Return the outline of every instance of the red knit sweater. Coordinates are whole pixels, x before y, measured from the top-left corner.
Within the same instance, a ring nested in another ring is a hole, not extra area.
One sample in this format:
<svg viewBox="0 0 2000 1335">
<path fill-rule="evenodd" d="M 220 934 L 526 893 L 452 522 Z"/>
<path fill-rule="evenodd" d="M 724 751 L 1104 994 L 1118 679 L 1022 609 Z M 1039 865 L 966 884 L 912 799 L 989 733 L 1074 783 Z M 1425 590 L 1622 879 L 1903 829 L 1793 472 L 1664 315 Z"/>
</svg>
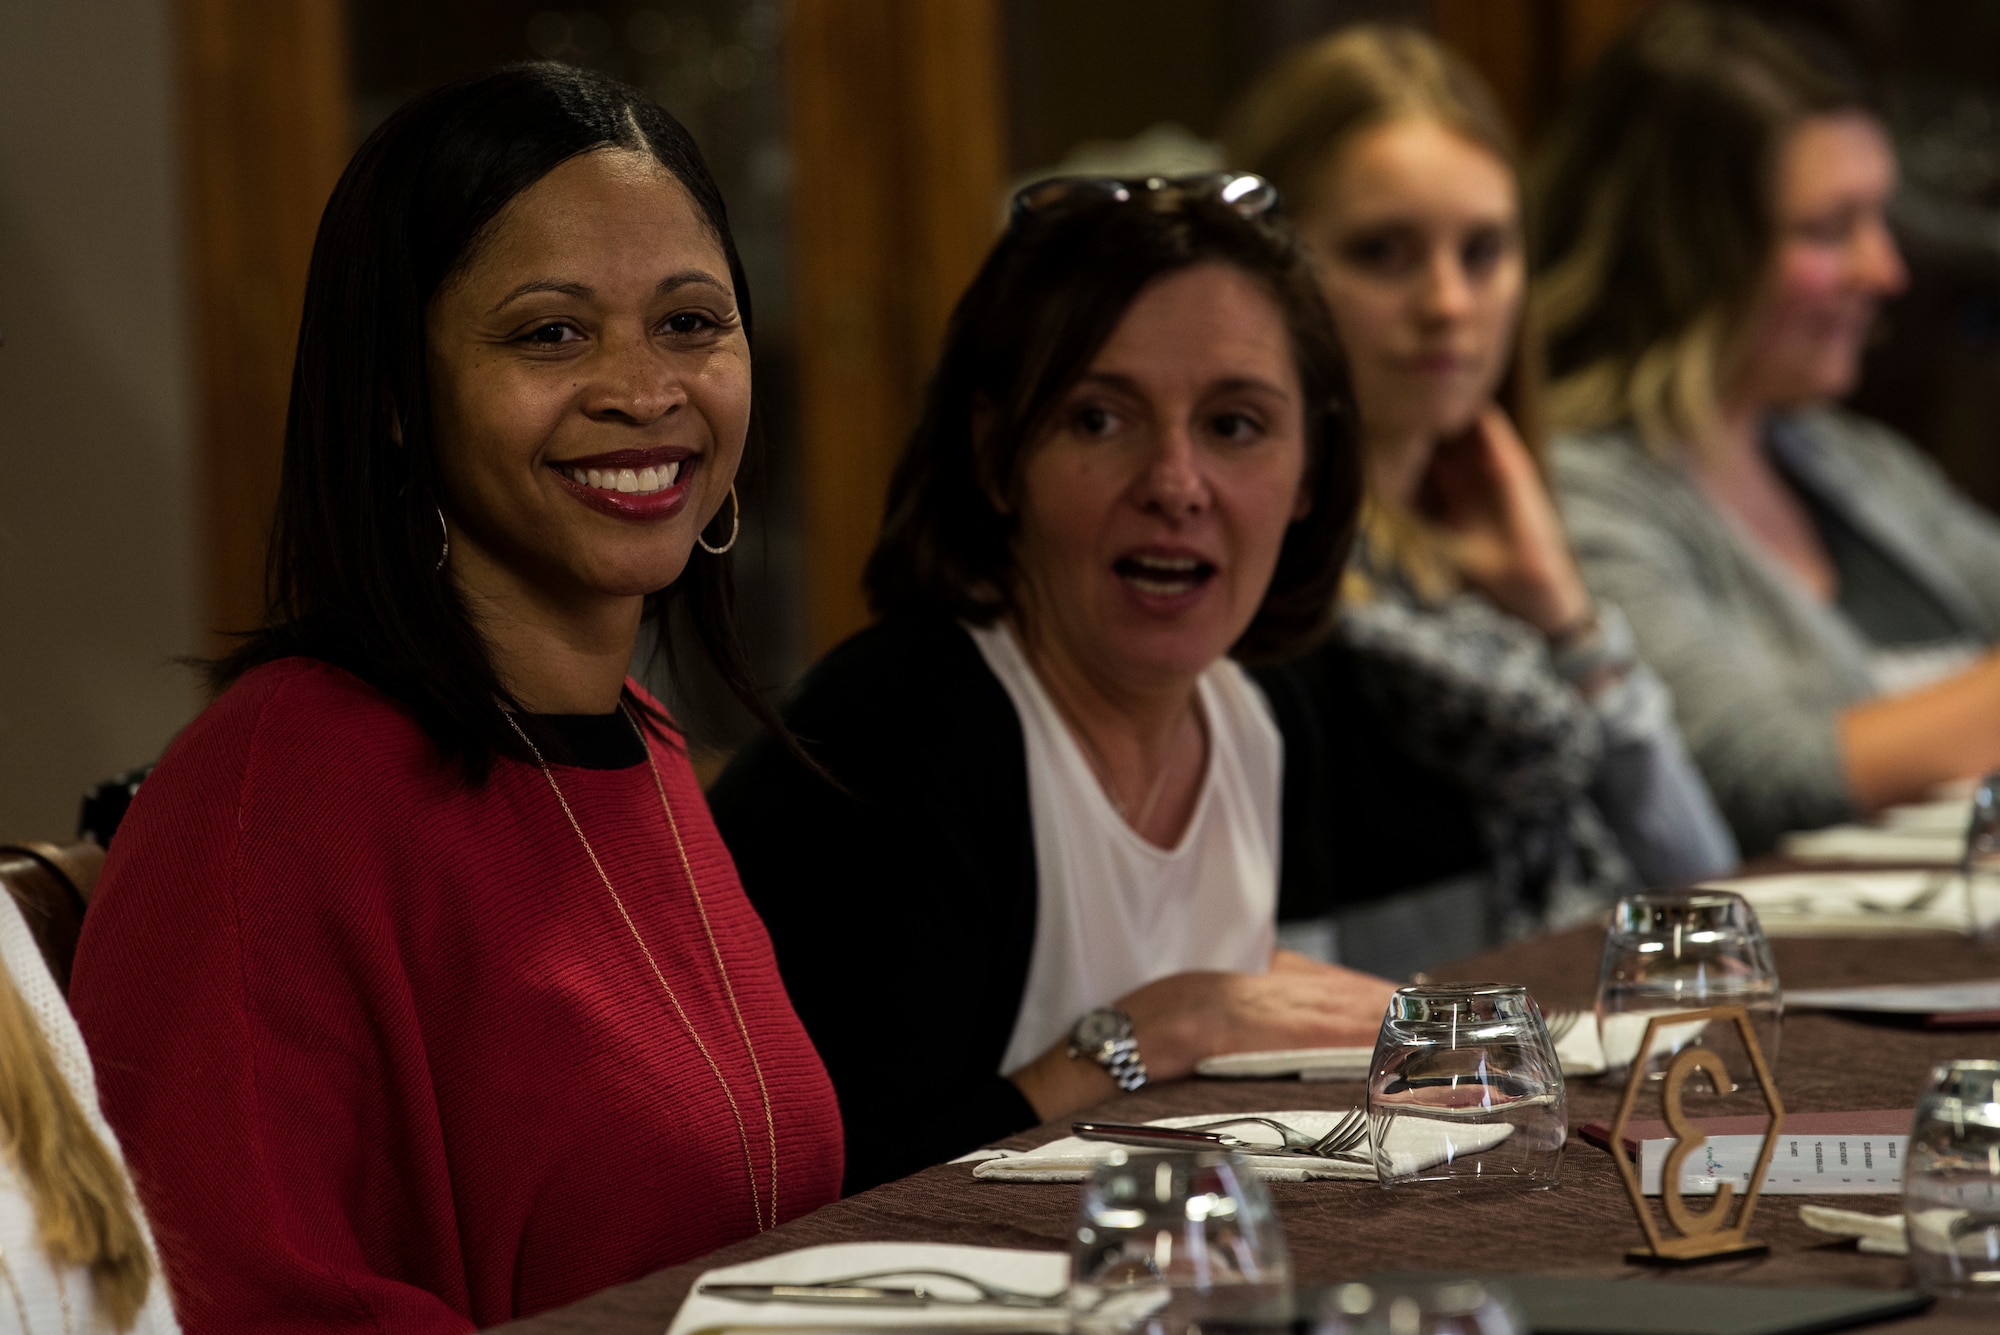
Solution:
<svg viewBox="0 0 2000 1335">
<path fill-rule="evenodd" d="M 461 1331 L 536 1312 L 704 1253 L 756 1231 L 744 1142 L 714 1074 L 676 1016 L 537 768 L 501 759 L 485 786 L 469 790 L 400 707 L 347 673 L 297 658 L 250 672 L 179 737 L 141 791 L 115 841 L 78 950 L 71 1001 L 95 1061 L 105 1111 L 127 1153 L 188 1331 Z M 776 1187 L 779 1218 L 796 1217 L 836 1197 L 841 1176 L 841 1127 L 830 1083 L 781 985 L 765 929 L 746 900 L 685 756 L 658 737 L 651 744 L 771 1099 L 779 1146 Z M 557 767 L 566 798 L 740 1108 L 759 1191 L 771 1192 L 770 1140 L 756 1082 L 646 766 L 609 770 Z"/>
</svg>

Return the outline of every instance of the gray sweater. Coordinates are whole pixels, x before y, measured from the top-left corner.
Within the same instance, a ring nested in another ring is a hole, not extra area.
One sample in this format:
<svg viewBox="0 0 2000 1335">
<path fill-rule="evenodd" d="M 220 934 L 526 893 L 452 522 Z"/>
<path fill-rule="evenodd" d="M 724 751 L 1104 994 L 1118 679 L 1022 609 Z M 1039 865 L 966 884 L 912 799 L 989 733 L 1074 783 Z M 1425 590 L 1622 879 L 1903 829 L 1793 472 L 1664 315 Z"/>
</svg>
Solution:
<svg viewBox="0 0 2000 1335">
<path fill-rule="evenodd" d="M 1648 454 L 1630 429 L 1559 438 L 1553 449 L 1553 477 L 1574 549 L 1593 592 L 1625 610 L 1644 658 L 1667 681 L 1683 735 L 1747 855 L 1766 852 L 1785 831 L 1823 826 L 1852 816 L 1836 735 L 1837 712 L 1876 693 L 1868 641 L 1841 611 L 1818 600 L 1793 575 L 1733 529 L 1679 465 Z M 1772 420 L 1767 443 L 1785 469 L 1935 597 L 1965 636 L 1988 645 L 2000 637 L 2000 522 L 1958 494 L 1926 458 L 1888 428 L 1840 410 L 1816 409 Z"/>
</svg>

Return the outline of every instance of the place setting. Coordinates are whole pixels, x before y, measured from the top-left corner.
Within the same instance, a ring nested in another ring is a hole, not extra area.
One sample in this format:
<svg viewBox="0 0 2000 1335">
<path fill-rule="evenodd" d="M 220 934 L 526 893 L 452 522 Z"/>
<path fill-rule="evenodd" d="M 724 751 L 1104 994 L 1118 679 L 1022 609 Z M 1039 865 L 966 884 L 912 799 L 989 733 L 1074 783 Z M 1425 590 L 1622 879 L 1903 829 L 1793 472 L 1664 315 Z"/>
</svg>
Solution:
<svg viewBox="0 0 2000 1335">
<path fill-rule="evenodd" d="M 1356 1335 L 1655 1335 L 1664 1332 L 1770 1335 L 1837 1329 L 1922 1311 L 1938 1296 L 1992 1295 L 2000 1273 L 2000 1061 L 1942 1063 L 1906 1107 L 1798 1114 L 1787 1110 L 1777 1072 L 1788 1000 L 1754 907 L 1726 891 L 1627 895 L 1608 917 L 1593 1009 L 1546 1015 L 1521 985 L 1424 982 L 1397 990 L 1350 1106 L 1185 1114 L 1141 1122 L 1077 1117 L 1066 1135 L 1027 1151 L 986 1150 L 966 1157 L 975 1186 L 1016 1182 L 1078 1192 L 1067 1253 L 945 1244 L 873 1243 L 811 1247 L 703 1274 L 668 1334 L 755 1329 L 905 1329 L 1111 1332 L 1277 1331 Z M 1808 1230 L 1872 1256 L 1907 1257 L 1911 1283 L 1886 1289 L 1752 1287 L 1677 1280 L 1671 1287 L 1573 1275 L 1463 1273 L 1410 1264 L 1328 1285 L 1300 1284 L 1270 1183 L 1424 1196 L 1601 1189 L 1564 1186 L 1570 1080 L 1593 1078 L 1622 1093 L 1616 1117 L 1579 1127 L 1579 1139 L 1613 1159 L 1632 1223 L 1603 1237 L 1604 1252 L 1642 1273 L 1762 1255 L 1769 1249 L 1756 1222 L 1763 1197 L 1851 1195 L 1853 1207 L 1806 1203 L 1798 1215 Z M 1595 1072 L 1565 1069 L 1563 1036 L 1592 1034 Z M 1902 1206 L 1885 1214 L 1857 1198 L 1874 1195 Z"/>
<path fill-rule="evenodd" d="M 1784 857 L 1799 865 L 1794 869 L 1706 882 L 1703 888 L 1733 892 L 1752 904 L 1773 936 L 1888 936 L 1943 931 L 1990 942 L 2000 930 L 2000 866 L 1994 865 L 2000 848 L 2000 776 L 1989 775 L 1977 783 L 1969 796 L 1888 809 L 1870 825 L 1845 825 L 1790 834 L 1779 844 Z"/>
</svg>

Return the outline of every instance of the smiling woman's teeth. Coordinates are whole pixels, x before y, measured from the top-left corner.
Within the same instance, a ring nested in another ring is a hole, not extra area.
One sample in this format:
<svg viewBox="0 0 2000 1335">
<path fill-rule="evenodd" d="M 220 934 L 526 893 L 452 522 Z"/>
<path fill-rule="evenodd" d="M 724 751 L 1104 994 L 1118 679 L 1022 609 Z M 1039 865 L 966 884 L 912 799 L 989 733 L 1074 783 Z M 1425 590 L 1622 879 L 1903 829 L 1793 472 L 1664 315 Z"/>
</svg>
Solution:
<svg viewBox="0 0 2000 1335">
<path fill-rule="evenodd" d="M 674 461 L 663 466 L 640 469 L 593 469 L 561 468 L 562 474 L 577 483 L 595 489 L 614 491 L 627 494 L 649 494 L 673 486 L 681 469 L 681 461 Z"/>
<path fill-rule="evenodd" d="M 1129 584 L 1141 592 L 1152 595 L 1165 596 L 1183 593 L 1205 581 L 1214 571 L 1213 565 L 1195 558 L 1144 556 L 1123 559 L 1117 563 L 1117 573 Z"/>
</svg>

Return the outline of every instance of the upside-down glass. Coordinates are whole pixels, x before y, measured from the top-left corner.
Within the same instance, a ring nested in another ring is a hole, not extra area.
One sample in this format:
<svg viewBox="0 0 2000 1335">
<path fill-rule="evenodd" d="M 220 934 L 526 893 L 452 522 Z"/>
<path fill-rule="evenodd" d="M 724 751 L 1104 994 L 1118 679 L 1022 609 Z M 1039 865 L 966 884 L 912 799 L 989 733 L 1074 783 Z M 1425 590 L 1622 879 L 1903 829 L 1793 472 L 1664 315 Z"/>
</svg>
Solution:
<svg viewBox="0 0 2000 1335">
<path fill-rule="evenodd" d="M 1084 1188 L 1072 1242 L 1071 1308 L 1075 1331 L 1178 1335 L 1209 1320 L 1234 1327 L 1281 1324 L 1290 1317 L 1291 1278 L 1288 1251 L 1268 1194 L 1244 1159 L 1228 1152 L 1120 1151 L 1093 1173 Z"/>
<path fill-rule="evenodd" d="M 1528 1326 L 1507 1294 L 1472 1279 L 1432 1283 L 1391 1281 L 1341 1284 L 1328 1290 L 1312 1324 L 1312 1335 L 1526 1335 Z"/>
<path fill-rule="evenodd" d="M 1557 1185 L 1567 1122 L 1564 1078 L 1539 1007 L 1522 986 L 1497 984 L 1428 984 L 1401 988 L 1392 997 L 1379 1034 L 1369 1075 L 1368 1106 L 1378 1180 L 1385 1189 L 1408 1183 L 1439 1182 L 1464 1187 L 1548 1188 Z"/>
<path fill-rule="evenodd" d="M 1904 1206 L 1912 1269 L 1921 1288 L 1944 1296 L 2000 1298 L 2000 1061 L 1970 1059 L 1936 1066 L 1919 1100 L 1904 1169 Z"/>
<path fill-rule="evenodd" d="M 2000 855 L 2000 771 L 1986 774 L 1974 789 L 1960 867 L 1968 921 L 1968 929 L 1974 940 L 1987 944 L 2000 944 L 2000 921 L 1991 913 L 1991 886 L 1994 880 L 1996 855 Z"/>
<path fill-rule="evenodd" d="M 1776 1073 L 1782 1017 L 1782 994 L 1770 946 L 1750 905 L 1737 894 L 1719 891 L 1629 894 L 1614 907 L 1602 954 L 1595 1010 L 1608 1079 L 1622 1080 L 1638 1056 L 1647 1023 L 1654 1014 L 1730 1005 L 1744 1005 L 1768 1069 Z M 1664 1025 L 1646 1058 L 1650 1078 L 1660 1079 L 1675 1053 L 1692 1046 L 1711 1046 L 1722 1057 L 1740 1089 L 1754 1085 L 1750 1066 L 1734 1025 Z"/>
</svg>

